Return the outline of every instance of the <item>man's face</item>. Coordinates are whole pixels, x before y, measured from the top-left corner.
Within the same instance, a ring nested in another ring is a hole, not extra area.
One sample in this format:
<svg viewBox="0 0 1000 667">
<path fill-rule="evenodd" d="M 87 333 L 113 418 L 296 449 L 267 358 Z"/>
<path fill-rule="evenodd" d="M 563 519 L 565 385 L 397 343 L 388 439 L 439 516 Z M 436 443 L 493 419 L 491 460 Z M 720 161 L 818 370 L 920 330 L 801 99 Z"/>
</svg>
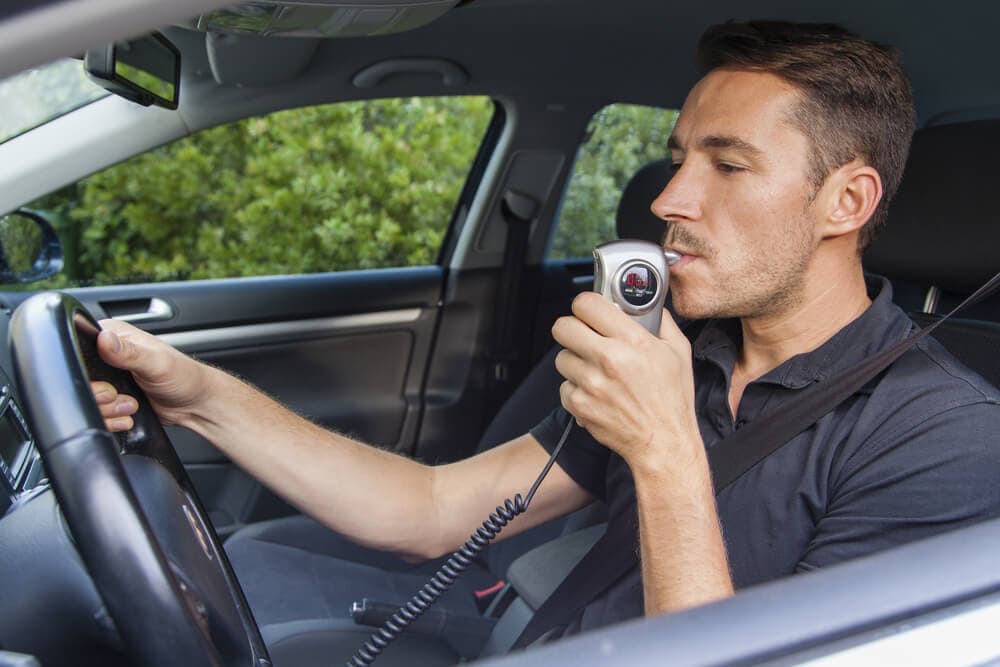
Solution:
<svg viewBox="0 0 1000 667">
<path fill-rule="evenodd" d="M 809 145 L 805 135 L 790 124 L 789 118 L 799 95 L 793 87 L 771 74 L 743 71 L 715 70 L 700 81 L 688 95 L 669 143 L 676 173 L 651 206 L 653 213 L 669 222 L 664 245 L 682 253 L 685 257 L 671 268 L 670 288 L 677 313 L 690 318 L 719 317 L 750 317 L 778 313 L 800 301 L 807 268 L 819 240 L 817 215 L 811 202 L 816 190 L 809 180 Z"/>
</svg>

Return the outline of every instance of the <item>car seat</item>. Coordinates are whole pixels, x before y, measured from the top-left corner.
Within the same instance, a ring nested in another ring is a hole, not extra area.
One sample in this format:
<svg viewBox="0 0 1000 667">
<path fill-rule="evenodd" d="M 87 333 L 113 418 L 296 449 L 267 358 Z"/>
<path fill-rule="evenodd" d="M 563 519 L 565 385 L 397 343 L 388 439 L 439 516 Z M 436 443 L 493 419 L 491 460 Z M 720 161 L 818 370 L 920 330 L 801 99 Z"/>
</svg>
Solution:
<svg viewBox="0 0 1000 667">
<path fill-rule="evenodd" d="M 414 565 L 385 552 L 358 546 L 308 517 L 295 516 L 258 523 L 239 530 L 224 545 L 277 666 L 324 664 L 345 659 L 373 632 L 371 627 L 355 624 L 348 612 L 353 601 L 368 598 L 398 606 L 408 600 L 440 566 L 443 560 Z M 597 503 L 572 515 L 548 523 L 491 546 L 484 555 L 433 607 L 445 613 L 434 638 L 412 632 L 403 634 L 379 659 L 379 666 L 454 664 L 459 649 L 483 643 L 480 629 L 468 627 L 468 620 L 481 618 L 474 591 L 490 587 L 504 578 L 509 565 L 520 555 L 552 539 L 605 520 L 604 506 Z M 561 378 L 552 365 L 557 349 L 553 349 L 538 363 L 500 409 L 481 438 L 476 451 L 482 451 L 527 432 L 558 405 Z M 669 179 L 669 162 L 660 159 L 641 168 L 625 187 L 615 217 L 619 237 L 660 241 L 665 225 L 648 210 L 651 203 Z"/>
<path fill-rule="evenodd" d="M 980 120 L 923 128 L 915 133 L 902 183 L 889 209 L 888 222 L 865 255 L 864 268 L 889 278 L 894 285 L 894 299 L 920 324 L 927 324 L 941 317 L 1000 270 L 1000 257 L 996 250 L 1000 229 L 995 219 L 996 175 L 993 157 L 1000 148 L 1000 121 Z M 954 356 L 995 385 L 1000 387 L 1000 299 L 990 299 L 943 323 L 933 334 Z"/>
</svg>

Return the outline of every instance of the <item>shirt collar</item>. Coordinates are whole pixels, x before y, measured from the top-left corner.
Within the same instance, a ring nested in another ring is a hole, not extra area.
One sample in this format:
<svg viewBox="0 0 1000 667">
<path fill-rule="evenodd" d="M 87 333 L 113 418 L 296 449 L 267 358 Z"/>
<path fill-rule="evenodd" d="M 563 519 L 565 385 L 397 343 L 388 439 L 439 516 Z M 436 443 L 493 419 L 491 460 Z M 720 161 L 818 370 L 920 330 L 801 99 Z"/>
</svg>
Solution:
<svg viewBox="0 0 1000 667">
<path fill-rule="evenodd" d="M 871 355 L 905 337 L 913 329 L 913 322 L 892 301 L 892 287 L 888 280 L 879 276 L 865 275 L 866 285 L 872 303 L 861 315 L 840 330 L 818 348 L 793 357 L 753 382 L 775 384 L 794 389 L 800 388 L 855 365 Z M 718 366 L 727 377 L 731 377 L 742 340 L 741 326 L 738 319 L 713 320 L 707 324 L 692 346 L 694 359 L 708 361 Z"/>
</svg>

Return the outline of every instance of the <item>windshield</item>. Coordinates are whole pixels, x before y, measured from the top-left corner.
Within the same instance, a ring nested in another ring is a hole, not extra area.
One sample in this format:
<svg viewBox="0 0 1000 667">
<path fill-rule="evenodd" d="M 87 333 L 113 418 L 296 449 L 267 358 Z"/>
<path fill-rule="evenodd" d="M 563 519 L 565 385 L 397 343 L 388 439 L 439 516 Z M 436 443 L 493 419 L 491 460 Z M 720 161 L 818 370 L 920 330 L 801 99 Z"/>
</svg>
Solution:
<svg viewBox="0 0 1000 667">
<path fill-rule="evenodd" d="M 0 144 L 6 141 L 108 94 L 105 90 L 87 79 L 80 60 L 70 59 L 61 59 L 43 66 L 27 70 L 9 78 L 0 80 Z"/>
</svg>

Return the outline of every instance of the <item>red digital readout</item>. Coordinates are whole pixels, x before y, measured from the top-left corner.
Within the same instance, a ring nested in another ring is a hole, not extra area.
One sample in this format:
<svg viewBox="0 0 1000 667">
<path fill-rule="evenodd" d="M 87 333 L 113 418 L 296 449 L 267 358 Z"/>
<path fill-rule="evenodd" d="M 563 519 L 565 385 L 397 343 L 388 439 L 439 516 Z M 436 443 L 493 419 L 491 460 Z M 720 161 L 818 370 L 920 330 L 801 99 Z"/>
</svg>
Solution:
<svg viewBox="0 0 1000 667">
<path fill-rule="evenodd" d="M 627 286 L 639 289 L 646 289 L 648 286 L 648 281 L 645 270 L 640 273 L 638 272 L 630 272 L 626 275 L 626 279 L 625 281 Z"/>
</svg>

